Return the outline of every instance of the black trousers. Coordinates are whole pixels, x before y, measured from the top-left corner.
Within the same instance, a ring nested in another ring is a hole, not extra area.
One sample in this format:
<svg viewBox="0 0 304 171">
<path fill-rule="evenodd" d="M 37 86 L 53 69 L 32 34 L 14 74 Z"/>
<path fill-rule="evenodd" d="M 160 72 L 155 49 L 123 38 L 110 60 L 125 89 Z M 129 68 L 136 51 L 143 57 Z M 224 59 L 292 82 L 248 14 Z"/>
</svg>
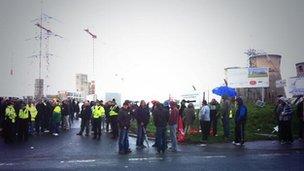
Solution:
<svg viewBox="0 0 304 171">
<path fill-rule="evenodd" d="M 3 126 L 3 134 L 5 143 L 10 143 L 14 142 L 15 138 L 15 123 L 13 123 L 8 119 L 4 121 Z"/>
<path fill-rule="evenodd" d="M 218 119 L 216 115 L 217 115 L 217 114 L 216 110 L 211 110 L 210 113 L 210 118 L 211 126 L 213 133 L 213 135 L 216 135 L 217 133 L 217 119 Z"/>
<path fill-rule="evenodd" d="M 244 140 L 245 134 L 245 122 L 236 122 L 235 125 L 235 142 L 238 143 L 244 144 L 245 138 Z"/>
<path fill-rule="evenodd" d="M 299 123 L 299 138 L 304 139 L 304 121 L 302 120 L 300 120 Z"/>
<path fill-rule="evenodd" d="M 82 134 L 83 134 L 84 129 L 86 131 L 86 135 L 89 135 L 90 128 L 89 130 L 90 124 L 90 120 L 88 119 L 81 119 L 81 128 L 79 133 Z"/>
<path fill-rule="evenodd" d="M 292 134 L 291 125 L 291 121 L 279 121 L 279 140 L 282 141 L 287 142 L 291 142 L 293 141 Z"/>
<path fill-rule="evenodd" d="M 106 128 L 106 132 L 109 132 L 109 128 L 110 122 L 109 116 L 105 116 Z"/>
<path fill-rule="evenodd" d="M 94 118 L 92 121 L 94 136 L 95 139 L 98 135 L 98 138 L 100 138 L 101 134 L 101 118 Z"/>
<path fill-rule="evenodd" d="M 202 139 L 203 141 L 207 141 L 210 131 L 210 121 L 200 121 L 200 124 L 202 132 Z"/>
<path fill-rule="evenodd" d="M 18 132 L 18 140 L 23 141 L 23 140 L 27 141 L 28 137 L 29 129 L 29 120 L 27 119 L 21 119 L 17 122 L 19 123 Z"/>
<path fill-rule="evenodd" d="M 117 138 L 118 136 L 118 127 L 117 116 L 110 116 L 111 124 L 112 134 L 114 138 Z"/>
</svg>

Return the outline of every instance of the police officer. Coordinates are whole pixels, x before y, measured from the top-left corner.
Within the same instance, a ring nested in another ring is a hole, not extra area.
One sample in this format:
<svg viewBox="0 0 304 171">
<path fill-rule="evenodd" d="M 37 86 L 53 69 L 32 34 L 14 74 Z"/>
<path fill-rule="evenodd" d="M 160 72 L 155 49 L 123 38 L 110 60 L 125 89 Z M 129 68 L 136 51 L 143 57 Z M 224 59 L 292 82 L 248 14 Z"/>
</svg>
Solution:
<svg viewBox="0 0 304 171">
<path fill-rule="evenodd" d="M 29 103 L 26 107 L 30 114 L 30 123 L 29 121 L 30 129 L 30 133 L 33 134 L 36 132 L 38 135 L 39 133 L 39 123 L 37 122 L 36 121 L 37 114 L 38 112 L 34 103 L 33 102 L 29 102 Z"/>
<path fill-rule="evenodd" d="M 103 107 L 102 107 L 100 102 L 97 102 L 95 106 L 93 108 L 93 118 L 92 122 L 94 135 L 93 139 L 95 139 L 100 140 L 101 134 L 101 122 L 105 114 L 105 111 Z"/>
<path fill-rule="evenodd" d="M 18 120 L 18 139 L 21 141 L 27 141 L 28 137 L 29 129 L 30 117 L 30 113 L 29 109 L 23 101 L 21 104 L 21 107 L 19 111 Z"/>
<path fill-rule="evenodd" d="M 7 106 L 5 110 L 4 128 L 3 129 L 4 135 L 4 139 L 5 143 L 9 143 L 13 142 L 15 136 L 14 132 L 14 128 L 15 124 L 16 114 L 13 103 L 12 101 L 7 101 Z"/>
<path fill-rule="evenodd" d="M 117 106 L 115 101 L 113 100 L 111 103 L 111 105 L 109 115 L 111 124 L 112 134 L 112 139 L 116 139 L 118 136 L 118 126 L 117 119 L 119 111 L 119 107 Z"/>
</svg>

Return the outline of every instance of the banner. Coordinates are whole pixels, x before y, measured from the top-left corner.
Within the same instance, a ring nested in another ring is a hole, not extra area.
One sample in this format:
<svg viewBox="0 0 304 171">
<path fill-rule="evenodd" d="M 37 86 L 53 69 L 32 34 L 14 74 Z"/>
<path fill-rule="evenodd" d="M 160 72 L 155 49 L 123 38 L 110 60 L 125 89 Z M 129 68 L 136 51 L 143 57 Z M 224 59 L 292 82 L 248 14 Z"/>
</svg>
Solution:
<svg viewBox="0 0 304 171">
<path fill-rule="evenodd" d="M 304 95 L 304 77 L 292 77 L 288 79 L 288 92 L 294 95 Z"/>
<path fill-rule="evenodd" d="M 248 67 L 242 68 L 238 67 L 236 68 L 229 68 L 225 69 L 225 72 L 228 83 L 228 86 L 234 88 L 250 88 L 265 87 L 269 87 L 269 69 L 267 68 L 246 68 Z"/>
</svg>

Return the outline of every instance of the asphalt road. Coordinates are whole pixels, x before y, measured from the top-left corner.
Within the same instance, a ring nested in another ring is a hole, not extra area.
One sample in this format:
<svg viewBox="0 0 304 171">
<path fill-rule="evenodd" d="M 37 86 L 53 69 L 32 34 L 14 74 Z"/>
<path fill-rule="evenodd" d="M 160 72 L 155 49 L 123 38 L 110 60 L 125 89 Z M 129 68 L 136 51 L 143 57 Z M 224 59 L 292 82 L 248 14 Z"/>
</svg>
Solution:
<svg viewBox="0 0 304 171">
<path fill-rule="evenodd" d="M 135 139 L 130 137 L 130 144 L 133 152 L 128 155 L 118 155 L 118 149 L 117 141 L 109 138 L 110 136 L 104 133 L 100 141 L 94 140 L 90 137 L 81 137 L 76 135 L 78 128 L 74 128 L 68 132 L 63 132 L 57 137 L 50 135 L 31 137 L 28 142 L 18 143 L 7 145 L 0 141 L 0 170 L 55 170 L 59 169 L 82 170 L 179 170 L 304 170 L 304 143 L 296 142 L 292 145 L 281 145 L 276 142 L 266 141 L 254 142 L 246 143 L 244 147 L 236 147 L 231 144 L 213 144 L 205 147 L 198 145 L 179 145 L 179 152 L 175 153 L 169 151 L 165 154 L 157 154 L 154 148 L 149 148 L 142 150 L 135 150 Z"/>
</svg>

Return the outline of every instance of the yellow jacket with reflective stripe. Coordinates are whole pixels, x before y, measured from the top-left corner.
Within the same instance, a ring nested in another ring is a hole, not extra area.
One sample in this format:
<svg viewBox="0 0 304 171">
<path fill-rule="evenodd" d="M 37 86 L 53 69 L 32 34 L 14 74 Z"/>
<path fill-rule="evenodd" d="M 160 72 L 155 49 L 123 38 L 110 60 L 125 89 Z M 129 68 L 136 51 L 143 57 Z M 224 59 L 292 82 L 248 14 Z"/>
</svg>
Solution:
<svg viewBox="0 0 304 171">
<path fill-rule="evenodd" d="M 22 119 L 28 119 L 29 117 L 29 112 L 28 108 L 23 108 L 25 109 L 20 109 L 19 112 L 19 118 Z"/>
<path fill-rule="evenodd" d="M 30 112 L 31 116 L 31 121 L 35 121 L 35 119 L 37 115 L 38 112 L 35 106 L 36 105 L 32 105 L 28 106 L 27 104 L 27 108 Z"/>
<path fill-rule="evenodd" d="M 9 105 L 9 107 L 8 105 L 5 111 L 5 117 L 11 120 L 13 124 L 14 122 L 15 124 L 16 113 L 14 108 L 13 105 Z"/>
<path fill-rule="evenodd" d="M 101 106 L 94 106 L 93 111 L 93 118 L 97 118 L 102 117 L 105 115 L 105 111 L 103 107 Z"/>
<path fill-rule="evenodd" d="M 112 116 L 117 116 L 118 114 L 119 113 L 115 112 L 115 110 L 117 107 L 118 106 L 114 106 L 110 107 L 110 110 L 109 115 Z"/>
</svg>

